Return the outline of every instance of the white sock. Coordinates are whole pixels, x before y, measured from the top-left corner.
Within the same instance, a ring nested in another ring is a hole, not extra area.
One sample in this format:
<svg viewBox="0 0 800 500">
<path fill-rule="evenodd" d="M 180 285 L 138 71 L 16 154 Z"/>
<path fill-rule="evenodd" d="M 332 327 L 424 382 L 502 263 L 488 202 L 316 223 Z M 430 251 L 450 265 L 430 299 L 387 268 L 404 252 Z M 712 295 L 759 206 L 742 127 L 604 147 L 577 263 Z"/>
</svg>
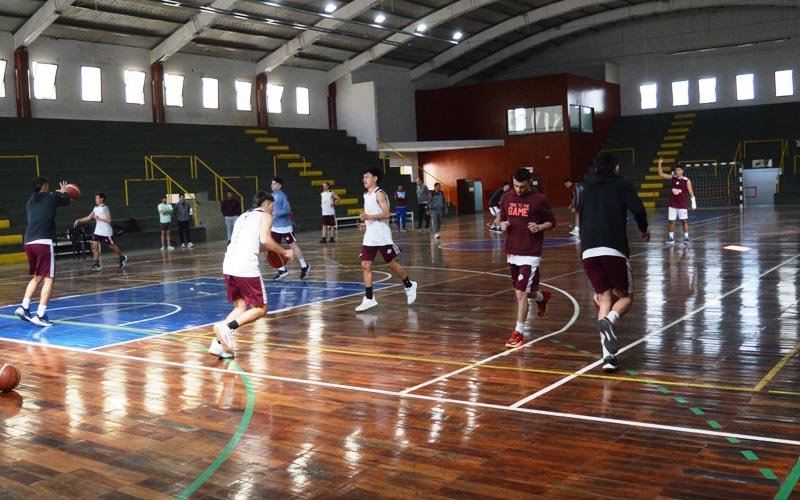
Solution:
<svg viewBox="0 0 800 500">
<path fill-rule="evenodd" d="M 537 302 L 541 302 L 545 299 L 544 298 L 543 294 L 539 291 L 536 292 L 535 301 Z"/>
<path fill-rule="evenodd" d="M 615 311 L 611 310 L 609 313 L 606 317 L 612 324 L 615 324 L 618 319 L 620 318 L 619 314 Z"/>
<path fill-rule="evenodd" d="M 689 239 L 689 234 L 687 231 L 685 234 L 684 232 L 684 237 L 685 239 Z"/>
<path fill-rule="evenodd" d="M 669 232 L 669 238 L 673 239 L 674 237 L 674 232 Z"/>
<path fill-rule="evenodd" d="M 302 268 L 303 267 L 307 267 L 306 261 L 304 259 L 300 259 L 299 262 Z"/>
<path fill-rule="evenodd" d="M 279 272 L 283 273 L 288 271 L 287 270 L 284 265 L 283 267 L 279 268 Z"/>
<path fill-rule="evenodd" d="M 44 316 L 46 311 L 47 306 L 45 305 L 41 305 L 41 303 L 38 307 L 37 311 L 37 315 L 40 317 Z"/>
<path fill-rule="evenodd" d="M 516 325 L 515 330 L 520 333 L 523 333 L 524 327 L 524 322 L 516 322 Z"/>
<path fill-rule="evenodd" d="M 28 309 L 30 305 L 30 299 L 26 298 L 25 297 L 22 301 L 21 305 L 24 309 Z"/>
</svg>

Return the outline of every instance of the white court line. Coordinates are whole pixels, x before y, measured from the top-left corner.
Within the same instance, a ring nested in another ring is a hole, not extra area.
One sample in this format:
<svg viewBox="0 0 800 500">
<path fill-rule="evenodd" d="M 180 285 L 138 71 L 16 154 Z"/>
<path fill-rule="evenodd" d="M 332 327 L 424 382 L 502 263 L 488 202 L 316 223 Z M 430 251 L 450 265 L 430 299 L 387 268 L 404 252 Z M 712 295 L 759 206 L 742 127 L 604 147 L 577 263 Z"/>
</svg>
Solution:
<svg viewBox="0 0 800 500">
<path fill-rule="evenodd" d="M 405 395 L 416 390 L 449 378 L 465 371 L 470 370 L 493 360 L 510 354 L 553 336 L 560 334 L 572 326 L 579 316 L 580 309 L 578 303 L 573 296 L 561 289 L 545 283 L 540 283 L 543 285 L 558 291 L 566 296 L 572 301 L 574 309 L 573 317 L 560 329 L 554 332 L 541 336 L 515 348 L 506 350 L 494 355 L 443 375 L 428 381 L 400 391 L 400 394 Z"/>
<path fill-rule="evenodd" d="M 713 304 L 721 303 L 724 298 L 742 289 L 751 283 L 748 282 L 733 289 L 720 296 L 707 301 L 704 305 L 686 314 L 682 317 L 647 334 L 643 337 L 620 349 L 619 353 L 625 352 L 655 336 L 704 310 Z M 604 360 L 599 360 L 529 396 L 518 401 L 511 405 L 512 408 L 516 408 L 543 395 L 572 380 L 602 363 Z M 800 257 L 800 253 L 771 268 L 758 276 L 759 279 Z"/>
<path fill-rule="evenodd" d="M 243 375 L 251 378 L 349 391 L 359 392 L 442 403 L 449 403 L 465 406 L 529 414 L 573 420 L 586 421 L 630 427 L 725 438 L 730 437 L 751 441 L 786 445 L 800 447 L 800 441 L 766 436 L 723 432 L 717 431 L 626 420 L 559 412 L 522 408 L 515 408 L 507 406 L 446 398 L 416 394 L 404 394 L 394 391 L 331 383 L 308 379 L 301 379 L 242 371 L 233 372 L 225 368 L 213 367 L 155 359 L 137 357 L 128 355 L 79 349 L 52 345 L 45 346 L 51 348 L 137 362 L 234 375 L 239 376 Z M 42 347 L 40 343 L 18 340 L 9 340 L 9 342 Z"/>
</svg>

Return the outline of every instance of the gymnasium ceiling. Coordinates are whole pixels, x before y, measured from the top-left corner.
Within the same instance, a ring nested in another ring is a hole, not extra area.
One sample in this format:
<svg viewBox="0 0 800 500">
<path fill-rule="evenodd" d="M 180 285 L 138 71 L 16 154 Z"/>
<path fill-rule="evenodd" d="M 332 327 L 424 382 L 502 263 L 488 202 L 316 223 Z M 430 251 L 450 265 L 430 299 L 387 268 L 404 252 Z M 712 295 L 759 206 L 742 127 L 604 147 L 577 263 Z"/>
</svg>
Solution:
<svg viewBox="0 0 800 500">
<path fill-rule="evenodd" d="M 799 3 L 794 1 L 696 0 L 259 0 L 0 0 L 0 30 L 14 33 L 14 47 L 29 46 L 39 36 L 150 49 L 151 62 L 164 61 L 176 53 L 191 54 L 256 62 L 258 71 L 269 71 L 281 65 L 325 71 L 330 82 L 371 62 L 411 70 L 414 80 L 432 72 L 448 76 L 451 85 L 467 79 L 486 80 L 529 58 L 532 54 L 591 30 L 601 29 L 634 18 L 702 7 Z M 332 1 L 338 9 L 325 15 L 324 6 Z M 429 27 L 420 34 L 416 29 L 423 22 Z M 452 39 L 457 30 L 464 35 L 458 42 Z M 375 19 L 380 13 L 386 18 L 379 26 Z"/>
</svg>

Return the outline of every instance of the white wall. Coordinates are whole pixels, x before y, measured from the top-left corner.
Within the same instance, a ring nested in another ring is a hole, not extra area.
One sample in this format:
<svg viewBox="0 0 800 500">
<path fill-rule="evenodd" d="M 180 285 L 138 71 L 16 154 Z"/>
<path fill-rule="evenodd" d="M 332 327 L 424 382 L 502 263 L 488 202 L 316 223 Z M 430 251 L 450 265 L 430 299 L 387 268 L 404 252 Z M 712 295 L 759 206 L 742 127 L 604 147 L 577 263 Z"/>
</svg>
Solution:
<svg viewBox="0 0 800 500">
<path fill-rule="evenodd" d="M 279 114 L 269 113 L 268 117 L 269 125 L 279 127 L 328 128 L 328 115 L 327 104 L 328 86 L 325 72 L 284 66 L 281 66 L 266 76 L 269 84 L 281 85 L 285 86 L 282 101 L 283 112 Z M 300 115 L 296 113 L 296 87 L 304 87 L 309 89 L 310 115 Z"/>
<path fill-rule="evenodd" d="M 0 98 L 0 116 L 5 117 L 11 117 L 16 116 L 15 88 L 14 71 L 13 46 L 13 35 L 8 32 L 0 32 L 0 59 L 6 60 L 6 66 L 4 74 L 0 75 L 5 87 L 5 98 Z"/>
<path fill-rule="evenodd" d="M 410 72 L 400 68 L 375 64 L 371 64 L 353 74 L 352 81 L 356 83 L 374 81 L 377 106 L 379 138 L 386 142 L 403 142 L 416 140 L 415 89 L 410 80 Z"/>
<path fill-rule="evenodd" d="M 350 74 L 336 81 L 337 93 L 337 125 L 339 129 L 346 130 L 348 135 L 353 136 L 361 143 L 365 144 L 368 150 L 376 151 L 378 147 L 377 140 L 379 136 L 377 107 L 375 85 L 372 81 L 354 84 Z"/>
</svg>

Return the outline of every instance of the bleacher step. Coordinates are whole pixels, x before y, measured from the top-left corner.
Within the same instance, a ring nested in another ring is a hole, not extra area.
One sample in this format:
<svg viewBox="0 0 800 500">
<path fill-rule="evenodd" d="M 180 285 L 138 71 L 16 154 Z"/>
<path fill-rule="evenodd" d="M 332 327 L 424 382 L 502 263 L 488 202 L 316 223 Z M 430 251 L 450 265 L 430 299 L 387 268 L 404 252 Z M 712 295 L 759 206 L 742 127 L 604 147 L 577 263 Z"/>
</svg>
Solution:
<svg viewBox="0 0 800 500">
<path fill-rule="evenodd" d="M 23 252 L 15 252 L 13 253 L 0 253 L 0 265 L 11 264 L 16 264 L 23 263 L 27 262 L 27 255 Z"/>
<path fill-rule="evenodd" d="M 266 135 L 269 131 L 265 129 L 249 128 L 251 129 L 245 129 L 244 132 L 245 134 L 260 135 Z"/>
<path fill-rule="evenodd" d="M 288 162 L 287 165 L 290 168 L 307 168 L 312 166 L 313 165 L 309 162 Z"/>
<path fill-rule="evenodd" d="M 645 175 L 644 179 L 647 181 L 662 181 L 665 180 L 661 178 L 660 175 Z"/>
<path fill-rule="evenodd" d="M 23 243 L 23 235 L 19 234 L 11 234 L 9 235 L 0 235 L 0 245 L 14 245 Z"/>
<path fill-rule="evenodd" d="M 282 153 L 274 155 L 274 158 L 280 160 L 301 159 L 301 155 L 296 153 Z"/>
<path fill-rule="evenodd" d="M 328 184 L 332 186 L 336 183 L 333 179 L 314 179 L 316 180 L 311 180 L 311 186 L 317 186 L 321 187 L 323 183 L 327 182 Z"/>
<path fill-rule="evenodd" d="M 663 184 L 661 183 L 643 183 L 640 185 L 640 189 L 645 190 L 658 190 L 663 189 Z"/>
<path fill-rule="evenodd" d="M 655 154 L 660 157 L 671 156 L 675 156 L 680 152 L 677 150 L 660 150 Z"/>
<path fill-rule="evenodd" d="M 276 137 L 258 137 L 254 139 L 256 143 L 270 143 L 274 144 L 279 142 L 279 139 Z"/>
<path fill-rule="evenodd" d="M 656 198 L 660 196 L 660 192 L 646 191 L 642 192 L 639 192 L 638 194 L 640 198 Z"/>
<path fill-rule="evenodd" d="M 298 173 L 302 177 L 313 177 L 322 176 L 323 172 L 320 170 L 305 170 Z"/>
<path fill-rule="evenodd" d="M 1 221 L 0 219 L 0 229 L 6 229 L 10 228 L 10 220 L 6 219 L 2 219 Z"/>
<path fill-rule="evenodd" d="M 340 196 L 341 196 L 345 195 L 347 190 L 343 188 L 335 188 L 337 189 L 332 189 L 331 191 Z"/>
<path fill-rule="evenodd" d="M 349 208 L 346 213 L 348 216 L 359 215 L 364 210 L 361 208 Z"/>
<path fill-rule="evenodd" d="M 265 150 L 270 151 L 289 151 L 289 146 L 285 145 L 270 145 L 265 147 Z"/>
<path fill-rule="evenodd" d="M 690 113 L 681 113 L 674 115 L 674 118 L 678 119 L 683 118 L 694 118 L 696 115 L 696 113 Z"/>
<path fill-rule="evenodd" d="M 337 205 L 343 205 L 341 206 L 350 205 L 356 205 L 360 204 L 358 198 L 341 198 Z"/>
</svg>

